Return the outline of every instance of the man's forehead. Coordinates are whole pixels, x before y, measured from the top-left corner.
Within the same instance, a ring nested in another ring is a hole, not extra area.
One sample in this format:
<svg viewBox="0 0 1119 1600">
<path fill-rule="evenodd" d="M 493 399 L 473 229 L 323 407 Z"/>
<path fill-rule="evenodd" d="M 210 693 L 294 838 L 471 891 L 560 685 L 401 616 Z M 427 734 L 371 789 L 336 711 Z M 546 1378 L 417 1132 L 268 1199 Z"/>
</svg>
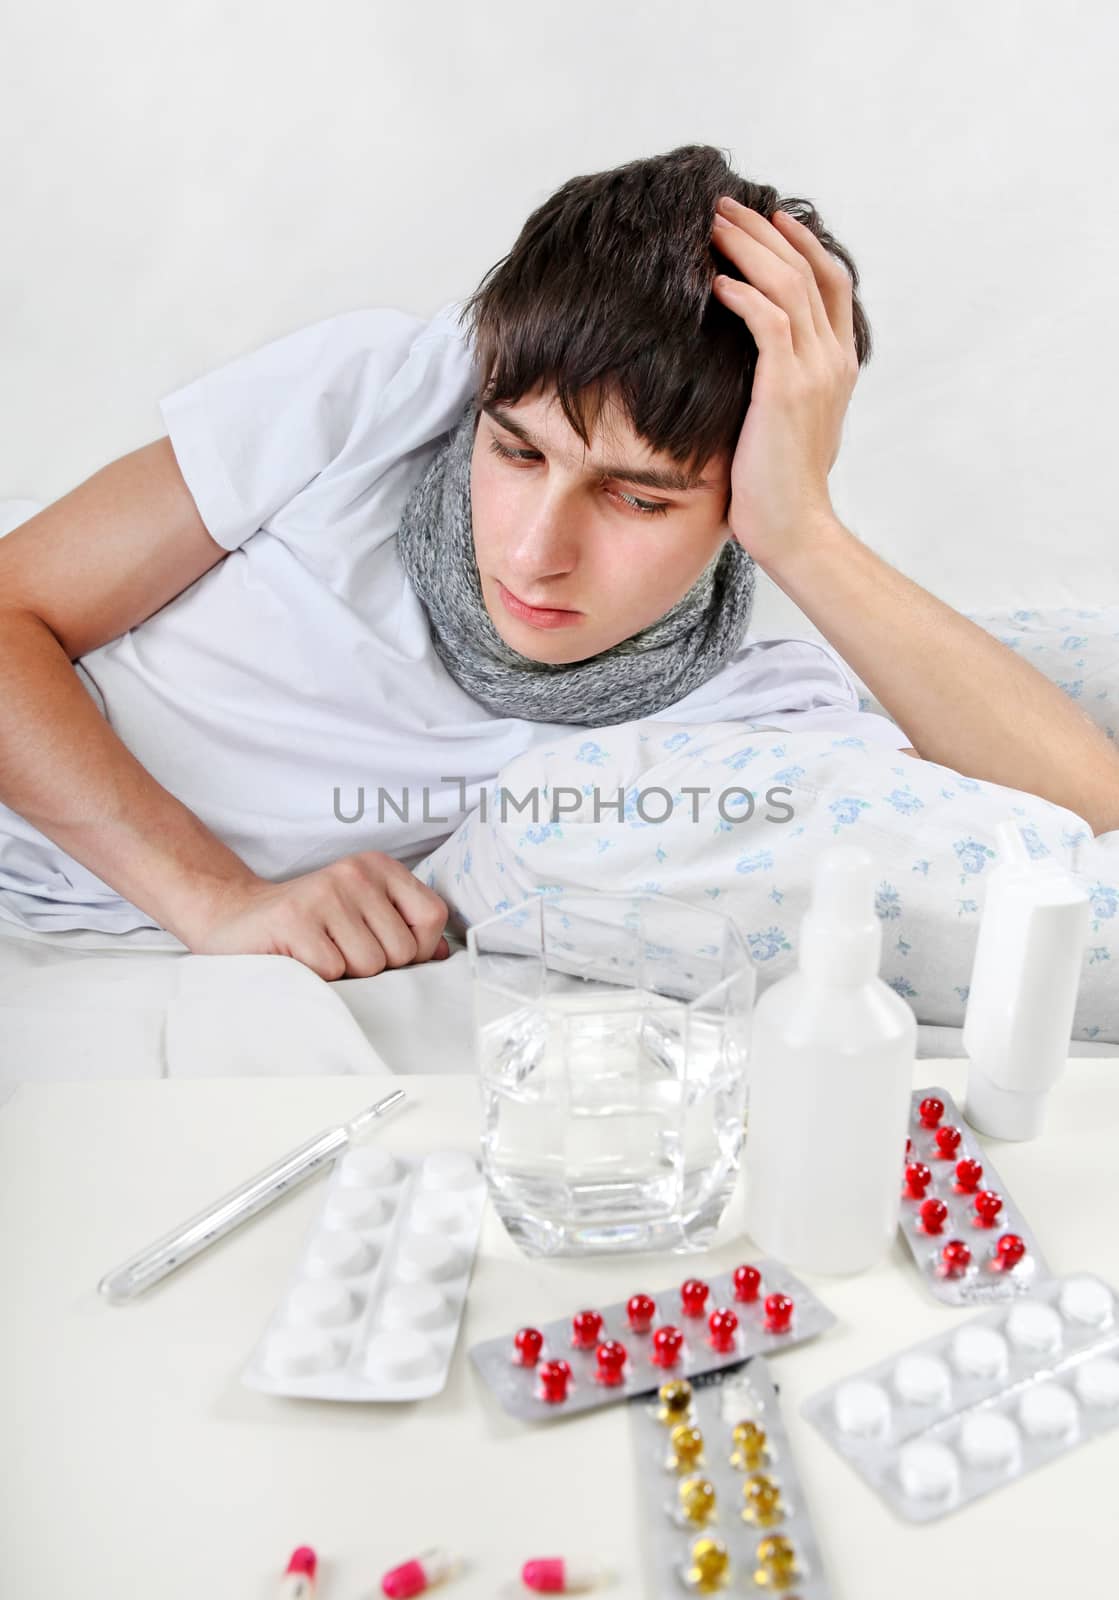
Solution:
<svg viewBox="0 0 1119 1600">
<path fill-rule="evenodd" d="M 690 475 L 669 457 L 653 452 L 635 433 L 622 407 L 608 395 L 601 400 L 597 415 L 588 418 L 588 430 L 591 435 L 591 451 L 585 451 L 582 442 L 565 415 L 557 393 L 535 393 L 511 406 L 484 402 L 480 409 L 531 449 L 582 458 L 585 472 L 673 492 L 720 492 L 725 485 L 711 476 Z"/>
</svg>

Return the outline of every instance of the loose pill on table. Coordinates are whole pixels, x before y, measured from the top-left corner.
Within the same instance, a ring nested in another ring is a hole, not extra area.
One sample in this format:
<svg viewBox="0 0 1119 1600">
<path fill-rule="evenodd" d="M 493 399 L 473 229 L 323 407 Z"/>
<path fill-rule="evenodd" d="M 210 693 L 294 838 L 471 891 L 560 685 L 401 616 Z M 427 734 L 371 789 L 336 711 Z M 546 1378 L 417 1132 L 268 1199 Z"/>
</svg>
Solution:
<svg viewBox="0 0 1119 1600">
<path fill-rule="evenodd" d="M 521 1570 L 521 1583 L 530 1590 L 539 1593 L 580 1593 L 597 1587 L 602 1581 L 603 1575 L 600 1569 L 585 1563 L 571 1562 L 561 1558 L 537 1558 L 525 1562 Z"/>
<path fill-rule="evenodd" d="M 455 1564 L 445 1551 L 433 1548 L 422 1552 L 420 1556 L 405 1562 L 385 1573 L 381 1580 L 381 1592 L 391 1600 L 410 1600 L 449 1575 Z"/>
<path fill-rule="evenodd" d="M 1012 1344 L 1021 1349 L 1040 1352 L 1052 1352 L 1060 1347 L 1062 1336 L 1061 1321 L 1056 1311 L 1048 1305 L 1040 1302 L 1020 1301 L 1011 1308 L 1006 1321 L 1006 1334 Z"/>
<path fill-rule="evenodd" d="M 1088 1360 L 1075 1370 L 1073 1381 L 1078 1396 L 1082 1403 L 1095 1409 L 1119 1407 L 1119 1360 L 1107 1357 Z"/>
<path fill-rule="evenodd" d="M 965 1417 L 959 1432 L 959 1449 L 965 1460 L 974 1466 L 984 1468 L 1009 1468 L 1017 1462 L 1020 1452 L 1020 1438 L 1018 1430 L 1010 1420 L 997 1411 L 979 1411 Z"/>
<path fill-rule="evenodd" d="M 375 1188 L 392 1184 L 396 1180 L 398 1168 L 395 1158 L 387 1151 L 378 1147 L 354 1148 L 343 1158 L 341 1170 L 341 1184 L 348 1186 Z"/>
<path fill-rule="evenodd" d="M 833 1412 L 837 1425 L 843 1433 L 858 1437 L 869 1437 L 883 1433 L 889 1425 L 891 1408 L 888 1394 L 881 1385 L 866 1379 L 853 1379 L 839 1385 L 833 1399 Z"/>
<path fill-rule="evenodd" d="M 992 1378 L 1000 1376 L 1007 1370 L 1009 1353 L 1006 1339 L 994 1329 L 983 1326 L 966 1326 L 957 1330 L 952 1340 L 950 1351 L 952 1364 L 962 1376 L 977 1378 Z"/>
<path fill-rule="evenodd" d="M 911 1403 L 926 1406 L 947 1404 L 951 1392 L 951 1377 L 946 1364 L 937 1357 L 917 1354 L 901 1356 L 894 1366 L 893 1383 L 898 1396 Z"/>
<path fill-rule="evenodd" d="M 689 1587 L 700 1593 L 712 1593 L 725 1585 L 731 1574 L 730 1558 L 726 1547 L 720 1540 L 712 1538 L 702 1538 L 693 1543 L 684 1577 Z"/>
<path fill-rule="evenodd" d="M 1067 1320 L 1090 1326 L 1103 1326 L 1111 1320 L 1113 1306 L 1112 1295 L 1107 1287 L 1093 1278 L 1085 1277 L 1071 1277 L 1064 1282 L 1059 1293 L 1058 1302 L 1060 1312 Z"/>
<path fill-rule="evenodd" d="M 917 1439 L 902 1446 L 897 1459 L 898 1477 L 904 1492 L 910 1499 L 942 1501 L 958 1492 L 960 1477 L 958 1460 L 951 1449 L 936 1441 Z"/>
<path fill-rule="evenodd" d="M 1058 1439 L 1067 1438 L 1075 1431 L 1079 1415 L 1079 1408 L 1073 1395 L 1058 1383 L 1046 1382 L 1027 1389 L 1023 1394 L 1018 1407 L 1018 1417 L 1024 1431 L 1035 1438 Z"/>
</svg>

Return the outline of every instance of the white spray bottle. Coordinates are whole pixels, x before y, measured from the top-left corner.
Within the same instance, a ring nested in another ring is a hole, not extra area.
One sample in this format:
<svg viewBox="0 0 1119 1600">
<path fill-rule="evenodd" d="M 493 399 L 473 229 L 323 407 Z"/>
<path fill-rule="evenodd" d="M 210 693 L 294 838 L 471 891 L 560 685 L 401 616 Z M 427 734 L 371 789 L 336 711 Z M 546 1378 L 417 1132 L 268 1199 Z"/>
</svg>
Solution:
<svg viewBox="0 0 1119 1600">
<path fill-rule="evenodd" d="M 822 852 L 814 877 L 812 902 L 802 924 L 797 970 L 769 987 L 756 1002 L 751 1033 L 749 1109 L 744 1160 L 747 1196 L 747 1230 L 760 1249 L 805 1272 L 857 1273 L 876 1264 L 890 1248 L 898 1223 L 903 1162 L 917 1040 L 917 1020 L 911 1007 L 879 977 L 883 929 L 875 909 L 875 863 L 867 849 L 839 844 Z"/>
<path fill-rule="evenodd" d="M 989 875 L 981 917 L 963 1030 L 964 1049 L 971 1060 L 963 1115 L 979 1132 L 1002 1139 L 1026 1140 L 1040 1133 L 1048 1095 L 1067 1058 L 1090 915 L 1090 897 L 1054 856 L 1031 858 L 1017 824 L 1009 818 L 996 825 L 1002 858 Z"/>
</svg>

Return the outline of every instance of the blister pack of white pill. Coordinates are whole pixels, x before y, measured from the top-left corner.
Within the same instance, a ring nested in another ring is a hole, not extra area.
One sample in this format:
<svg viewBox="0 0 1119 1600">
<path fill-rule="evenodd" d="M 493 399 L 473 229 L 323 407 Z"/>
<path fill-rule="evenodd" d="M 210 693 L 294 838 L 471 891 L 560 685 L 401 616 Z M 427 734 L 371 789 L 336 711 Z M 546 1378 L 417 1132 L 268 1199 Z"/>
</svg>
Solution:
<svg viewBox="0 0 1119 1600">
<path fill-rule="evenodd" d="M 638 1474 L 641 1537 L 648 1565 L 645 1595 L 662 1600 L 693 1594 L 795 1593 L 799 1600 L 825 1600 L 830 1591 L 782 1417 L 777 1393 L 765 1360 L 757 1356 L 740 1366 L 688 1380 L 670 1380 L 654 1396 L 636 1398 L 628 1406 Z"/>
<path fill-rule="evenodd" d="M 485 1185 L 473 1154 L 460 1150 L 439 1150 L 422 1157 L 398 1157 L 377 1146 L 353 1148 L 335 1164 L 320 1213 L 304 1242 L 297 1268 L 241 1378 L 247 1386 L 275 1395 L 347 1401 L 409 1401 L 437 1394 L 445 1385 L 467 1292 L 485 1200 Z"/>
<path fill-rule="evenodd" d="M 1011 1300 L 1031 1291 L 1036 1282 L 1050 1275 L 1033 1233 L 986 1156 L 963 1121 L 952 1097 L 938 1086 L 914 1092 L 906 1144 L 899 1223 L 925 1285 L 935 1297 L 952 1305 L 969 1305 Z"/>
<path fill-rule="evenodd" d="M 1058 1457 L 1119 1423 L 1119 1332 L 1115 1291 L 1096 1276 L 1084 1274 L 1043 1281 L 1031 1295 L 994 1308 L 807 1398 L 801 1411 L 901 1517 L 917 1523 L 938 1519 Z"/>
<path fill-rule="evenodd" d="M 706 1279 L 691 1277 L 654 1295 L 641 1291 L 601 1308 L 583 1307 L 569 1317 L 543 1322 L 472 1346 L 469 1356 L 507 1410 L 524 1421 L 541 1422 L 606 1405 L 655 1389 L 665 1380 L 733 1366 L 749 1356 L 772 1353 L 813 1337 L 835 1323 L 835 1316 L 783 1263 L 767 1258 Z"/>
</svg>

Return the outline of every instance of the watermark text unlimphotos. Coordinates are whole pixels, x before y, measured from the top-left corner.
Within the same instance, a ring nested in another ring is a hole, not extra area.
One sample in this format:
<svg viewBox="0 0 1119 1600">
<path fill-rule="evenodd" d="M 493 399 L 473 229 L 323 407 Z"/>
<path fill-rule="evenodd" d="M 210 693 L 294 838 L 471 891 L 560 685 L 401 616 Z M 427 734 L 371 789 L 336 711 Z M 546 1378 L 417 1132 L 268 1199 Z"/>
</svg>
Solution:
<svg viewBox="0 0 1119 1600">
<path fill-rule="evenodd" d="M 395 793 L 379 785 L 368 807 L 365 786 L 358 786 L 344 797 L 339 785 L 333 788 L 333 812 L 337 822 L 355 824 L 374 814 L 378 823 L 390 821 L 454 824 L 476 809 L 480 822 L 526 818 L 534 824 L 556 824 L 577 814 L 596 823 L 612 819 L 617 823 L 661 823 L 684 811 L 682 803 L 687 796 L 692 821 L 698 823 L 705 803 L 714 794 L 719 818 L 728 824 L 752 820 L 759 804 L 753 791 L 736 785 L 715 792 L 708 786 L 684 786 L 675 794 L 663 786 L 602 791 L 596 786 L 534 786 L 519 797 L 502 785 L 494 791 L 480 787 L 476 806 L 467 805 L 468 779 L 455 775 L 440 778 L 440 784 L 457 784 L 459 817 L 433 814 L 431 806 L 446 801 L 428 787 L 405 786 Z M 763 816 L 761 820 L 787 824 L 796 813 L 787 801 L 772 798 L 793 793 L 786 785 L 767 789 L 763 803 L 777 806 L 781 814 Z"/>
</svg>

